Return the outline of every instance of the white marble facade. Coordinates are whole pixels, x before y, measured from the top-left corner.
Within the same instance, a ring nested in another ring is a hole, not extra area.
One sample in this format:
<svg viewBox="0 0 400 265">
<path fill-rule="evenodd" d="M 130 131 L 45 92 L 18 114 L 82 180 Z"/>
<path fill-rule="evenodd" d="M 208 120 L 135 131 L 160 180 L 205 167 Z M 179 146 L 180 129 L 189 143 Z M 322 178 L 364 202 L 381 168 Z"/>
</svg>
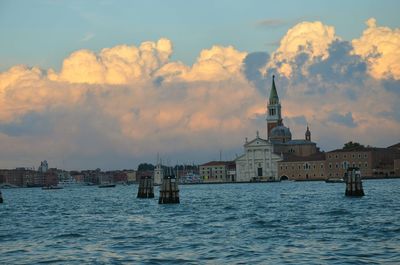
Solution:
<svg viewBox="0 0 400 265">
<path fill-rule="evenodd" d="M 274 181 L 279 180 L 278 175 L 278 167 L 277 162 L 281 160 L 281 157 L 273 152 L 273 145 L 268 141 L 259 137 L 258 131 L 255 139 L 249 142 L 246 140 L 244 147 L 244 154 L 236 158 L 236 182 L 261 181 Z"/>
</svg>

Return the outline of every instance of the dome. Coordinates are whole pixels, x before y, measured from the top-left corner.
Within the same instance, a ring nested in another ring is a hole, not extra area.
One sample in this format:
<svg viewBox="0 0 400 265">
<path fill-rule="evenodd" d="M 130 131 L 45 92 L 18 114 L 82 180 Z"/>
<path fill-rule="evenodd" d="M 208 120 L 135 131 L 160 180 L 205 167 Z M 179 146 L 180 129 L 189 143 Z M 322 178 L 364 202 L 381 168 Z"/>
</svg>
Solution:
<svg viewBox="0 0 400 265">
<path fill-rule="evenodd" d="M 271 130 L 270 134 L 270 138 L 287 138 L 291 139 L 292 137 L 292 133 L 291 135 L 290 129 L 282 125 L 275 127 Z"/>
</svg>

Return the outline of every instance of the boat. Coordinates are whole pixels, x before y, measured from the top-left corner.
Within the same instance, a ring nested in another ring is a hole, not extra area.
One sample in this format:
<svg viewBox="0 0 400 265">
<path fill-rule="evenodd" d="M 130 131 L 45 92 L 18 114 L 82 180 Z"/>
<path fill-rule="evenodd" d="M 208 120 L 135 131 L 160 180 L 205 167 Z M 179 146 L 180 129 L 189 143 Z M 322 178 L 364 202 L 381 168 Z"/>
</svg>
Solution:
<svg viewBox="0 0 400 265">
<path fill-rule="evenodd" d="M 344 180 L 341 178 L 329 178 L 324 181 L 327 183 L 344 183 Z"/>
<path fill-rule="evenodd" d="M 61 181 L 59 181 L 58 186 L 65 188 L 71 188 L 80 187 L 84 186 L 84 184 L 79 182 L 74 179 L 75 178 L 70 177 L 70 178 L 65 179 Z"/>
<path fill-rule="evenodd" d="M 102 188 L 109 188 L 114 187 L 117 185 L 110 183 L 106 183 L 108 184 L 101 184 L 97 187 Z"/>
<path fill-rule="evenodd" d="M 184 175 L 179 178 L 179 182 L 182 184 L 190 183 L 194 184 L 195 183 L 201 183 L 201 180 L 199 175 L 192 172 L 190 172 Z"/>
<path fill-rule="evenodd" d="M 42 190 L 48 190 L 59 189 L 63 189 L 63 187 L 54 185 L 48 185 L 50 186 L 46 186 L 42 187 Z"/>
</svg>

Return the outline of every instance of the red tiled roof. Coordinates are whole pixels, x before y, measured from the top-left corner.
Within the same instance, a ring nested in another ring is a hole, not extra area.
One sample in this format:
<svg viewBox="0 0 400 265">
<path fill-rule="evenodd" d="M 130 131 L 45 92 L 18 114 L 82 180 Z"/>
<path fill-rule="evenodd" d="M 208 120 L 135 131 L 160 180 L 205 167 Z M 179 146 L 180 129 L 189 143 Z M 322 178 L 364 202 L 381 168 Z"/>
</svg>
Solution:
<svg viewBox="0 0 400 265">
<path fill-rule="evenodd" d="M 323 152 L 319 152 L 308 156 L 298 156 L 291 154 L 284 154 L 284 160 L 279 162 L 291 162 L 310 161 L 321 161 L 325 160 L 325 153 Z"/>
<path fill-rule="evenodd" d="M 233 161 L 211 161 L 204 164 L 199 165 L 202 166 L 211 166 L 224 165 L 228 166 L 228 165 L 236 163 Z"/>
</svg>

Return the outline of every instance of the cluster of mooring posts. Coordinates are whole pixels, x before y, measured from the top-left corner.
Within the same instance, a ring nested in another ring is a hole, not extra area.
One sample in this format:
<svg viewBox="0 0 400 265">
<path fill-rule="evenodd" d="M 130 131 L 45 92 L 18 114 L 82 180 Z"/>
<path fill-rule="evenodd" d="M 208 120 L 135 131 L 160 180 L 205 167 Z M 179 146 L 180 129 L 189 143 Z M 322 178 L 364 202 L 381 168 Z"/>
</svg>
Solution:
<svg viewBox="0 0 400 265">
<path fill-rule="evenodd" d="M 164 172 L 164 176 L 161 183 L 160 188 L 159 204 L 175 204 L 180 203 L 178 182 L 173 170 L 169 169 Z M 154 198 L 154 180 L 152 176 L 146 176 L 139 179 L 139 184 L 137 198 Z"/>
<path fill-rule="evenodd" d="M 154 198 L 154 184 L 153 177 L 151 176 L 142 176 L 139 181 L 139 186 L 138 191 L 137 198 Z"/>
<path fill-rule="evenodd" d="M 363 189 L 362 183 L 360 170 L 359 169 L 354 167 L 355 168 L 348 168 L 347 172 L 345 173 L 344 177 L 346 184 L 346 188 L 345 195 L 348 196 L 356 196 L 360 197 L 365 195 Z"/>
<path fill-rule="evenodd" d="M 159 204 L 173 204 L 180 203 L 179 194 L 178 182 L 174 174 L 168 174 L 166 175 L 165 175 L 162 181 L 162 183 L 160 187 L 160 191 Z"/>
</svg>

